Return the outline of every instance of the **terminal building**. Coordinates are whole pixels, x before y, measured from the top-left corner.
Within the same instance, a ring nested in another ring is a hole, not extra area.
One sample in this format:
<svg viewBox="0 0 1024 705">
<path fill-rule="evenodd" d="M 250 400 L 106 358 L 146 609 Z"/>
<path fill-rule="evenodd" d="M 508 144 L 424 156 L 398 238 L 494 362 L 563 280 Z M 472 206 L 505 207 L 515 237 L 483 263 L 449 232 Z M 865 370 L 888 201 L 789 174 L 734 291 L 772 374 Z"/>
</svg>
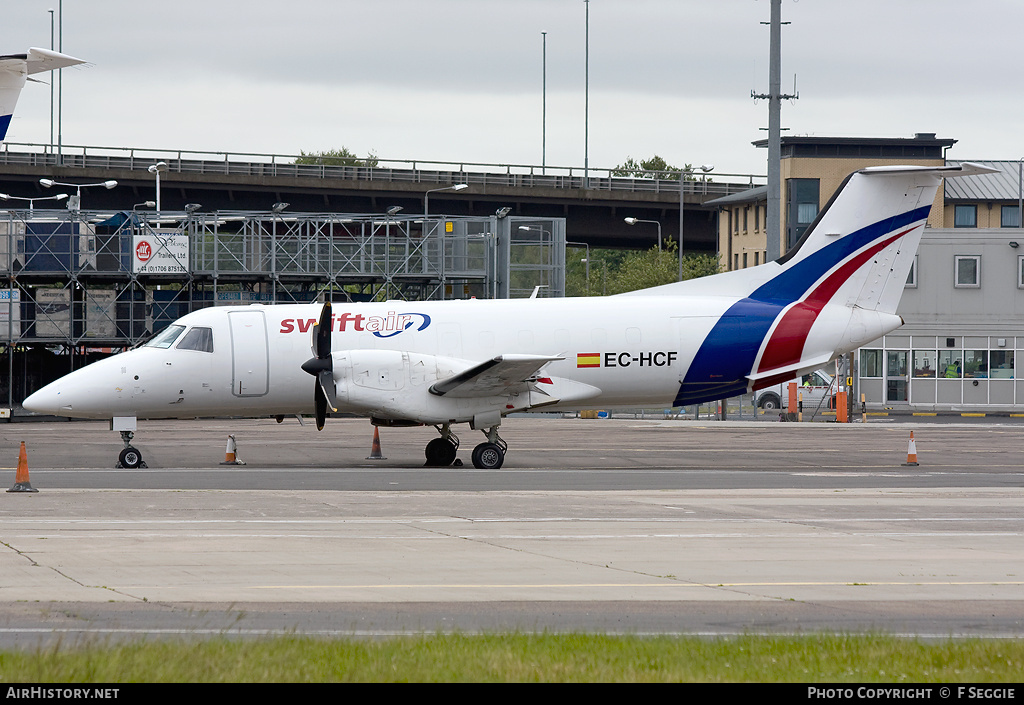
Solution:
<svg viewBox="0 0 1024 705">
<path fill-rule="evenodd" d="M 1020 218 L 1022 194 L 1021 161 L 960 160 L 977 162 L 1000 170 L 995 174 L 947 180 L 937 196 L 897 313 L 906 321 L 902 328 L 863 347 L 852 359 L 853 399 L 864 399 L 869 410 L 1010 412 L 1024 404 L 1024 372 L 1016 374 L 1016 362 L 1024 363 L 1024 235 Z M 887 164 L 941 165 L 958 162 L 946 158 L 946 152 L 956 141 L 925 133 L 904 139 L 784 137 L 782 141 L 782 199 L 780 233 L 783 252 L 796 243 L 848 174 L 863 167 Z M 708 202 L 719 208 L 719 256 L 724 271 L 763 264 L 766 251 L 766 186 Z"/>
</svg>

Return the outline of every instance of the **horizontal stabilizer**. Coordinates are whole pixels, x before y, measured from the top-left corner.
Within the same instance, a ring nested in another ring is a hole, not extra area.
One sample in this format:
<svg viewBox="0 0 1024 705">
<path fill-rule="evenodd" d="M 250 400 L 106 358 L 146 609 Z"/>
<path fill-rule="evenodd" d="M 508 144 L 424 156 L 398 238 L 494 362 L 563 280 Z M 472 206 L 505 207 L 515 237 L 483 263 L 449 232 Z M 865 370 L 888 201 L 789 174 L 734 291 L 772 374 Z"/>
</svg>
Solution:
<svg viewBox="0 0 1024 705">
<path fill-rule="evenodd" d="M 436 396 L 469 397 L 483 397 L 499 395 L 511 390 L 523 390 L 525 386 L 545 364 L 565 358 L 553 356 L 509 354 L 494 357 L 446 379 L 441 380 L 432 385 L 429 391 Z"/>
<path fill-rule="evenodd" d="M 0 55 L 0 70 L 12 70 L 30 75 L 64 68 L 85 63 L 84 61 L 68 55 L 46 49 L 32 47 L 25 54 Z"/>
<path fill-rule="evenodd" d="M 19 97 L 28 75 L 49 71 L 84 63 L 83 61 L 67 55 L 40 48 L 30 48 L 25 54 L 0 55 L 0 140 L 5 139 Z"/>
</svg>

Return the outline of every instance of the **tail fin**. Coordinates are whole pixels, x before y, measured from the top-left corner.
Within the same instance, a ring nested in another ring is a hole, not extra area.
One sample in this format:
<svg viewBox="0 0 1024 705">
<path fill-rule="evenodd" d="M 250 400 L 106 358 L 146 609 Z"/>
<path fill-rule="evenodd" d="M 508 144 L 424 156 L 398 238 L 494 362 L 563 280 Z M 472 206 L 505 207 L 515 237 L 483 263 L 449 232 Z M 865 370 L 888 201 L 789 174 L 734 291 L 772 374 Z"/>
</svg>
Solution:
<svg viewBox="0 0 1024 705">
<path fill-rule="evenodd" d="M 866 168 L 851 175 L 792 250 L 775 262 L 692 281 L 690 288 L 710 295 L 729 296 L 733 301 L 701 344 L 683 382 L 677 402 L 686 403 L 722 398 L 790 379 L 898 328 L 903 323 L 896 311 L 935 196 L 943 177 L 978 175 L 996 170 L 965 162 L 959 166 L 937 167 L 895 166 Z"/>
<path fill-rule="evenodd" d="M 18 98 L 29 75 L 84 63 L 83 61 L 67 55 L 40 48 L 31 48 L 24 54 L 0 55 L 0 142 L 4 139 L 8 130 Z"/>
<path fill-rule="evenodd" d="M 900 166 L 867 168 L 852 174 L 808 229 L 799 243 L 775 264 L 782 265 L 782 271 L 753 293 L 753 297 L 764 300 L 798 300 L 803 297 L 825 297 L 831 303 L 894 314 L 914 260 L 926 220 L 943 177 L 990 173 L 990 168 L 964 162 L 961 166 L 935 167 Z"/>
</svg>

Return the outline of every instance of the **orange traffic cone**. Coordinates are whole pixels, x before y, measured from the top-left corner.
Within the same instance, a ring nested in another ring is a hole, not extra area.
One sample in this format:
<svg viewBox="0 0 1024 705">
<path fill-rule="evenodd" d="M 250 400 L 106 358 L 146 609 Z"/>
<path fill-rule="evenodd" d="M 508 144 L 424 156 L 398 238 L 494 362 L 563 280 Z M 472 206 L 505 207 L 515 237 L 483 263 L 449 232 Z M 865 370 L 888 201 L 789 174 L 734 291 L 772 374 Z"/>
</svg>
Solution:
<svg viewBox="0 0 1024 705">
<path fill-rule="evenodd" d="M 371 451 L 371 455 L 366 458 L 367 459 L 380 460 L 387 459 L 382 456 L 379 435 L 379 429 L 375 425 L 374 430 L 374 434 Z"/>
<path fill-rule="evenodd" d="M 237 458 L 236 453 L 237 449 L 234 435 L 228 435 L 225 461 L 219 464 L 224 465 L 244 465 L 247 464 Z"/>
<path fill-rule="evenodd" d="M 25 443 L 21 441 L 20 450 L 15 483 L 13 487 L 6 492 L 30 492 L 34 493 L 39 491 L 31 486 L 29 479 L 29 473 L 27 463 L 27 455 Z"/>
<path fill-rule="evenodd" d="M 906 466 L 919 466 L 917 460 L 916 443 L 915 443 L 913 431 L 911 431 L 908 447 L 908 453 L 907 462 L 902 465 Z"/>
</svg>

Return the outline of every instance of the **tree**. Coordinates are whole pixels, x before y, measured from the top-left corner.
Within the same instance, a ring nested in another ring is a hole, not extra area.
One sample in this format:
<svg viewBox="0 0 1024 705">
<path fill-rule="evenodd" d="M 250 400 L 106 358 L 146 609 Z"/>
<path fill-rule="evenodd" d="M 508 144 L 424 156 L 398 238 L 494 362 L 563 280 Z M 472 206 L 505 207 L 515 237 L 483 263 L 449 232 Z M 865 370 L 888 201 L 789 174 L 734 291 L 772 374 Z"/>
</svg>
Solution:
<svg viewBox="0 0 1024 705">
<path fill-rule="evenodd" d="M 317 152 L 310 152 L 300 151 L 300 156 L 295 160 L 294 164 L 334 166 L 377 167 L 378 159 L 371 151 L 364 160 L 360 158 L 344 146 L 340 149 Z"/>
<path fill-rule="evenodd" d="M 649 159 L 638 162 L 629 156 L 626 161 L 612 170 L 612 176 L 618 176 L 667 180 L 677 180 L 681 170 L 677 167 L 670 165 L 657 154 Z"/>
<path fill-rule="evenodd" d="M 679 262 L 677 244 L 671 239 L 661 251 L 655 246 L 647 250 L 621 251 L 595 248 L 591 250 L 589 266 L 589 286 L 586 276 L 586 266 L 575 255 L 586 252 L 580 248 L 572 248 L 572 256 L 567 255 L 566 296 L 609 295 L 629 292 L 675 282 L 679 276 Z M 691 255 L 683 256 L 683 280 L 696 278 L 720 272 L 718 260 L 715 255 Z"/>
</svg>

